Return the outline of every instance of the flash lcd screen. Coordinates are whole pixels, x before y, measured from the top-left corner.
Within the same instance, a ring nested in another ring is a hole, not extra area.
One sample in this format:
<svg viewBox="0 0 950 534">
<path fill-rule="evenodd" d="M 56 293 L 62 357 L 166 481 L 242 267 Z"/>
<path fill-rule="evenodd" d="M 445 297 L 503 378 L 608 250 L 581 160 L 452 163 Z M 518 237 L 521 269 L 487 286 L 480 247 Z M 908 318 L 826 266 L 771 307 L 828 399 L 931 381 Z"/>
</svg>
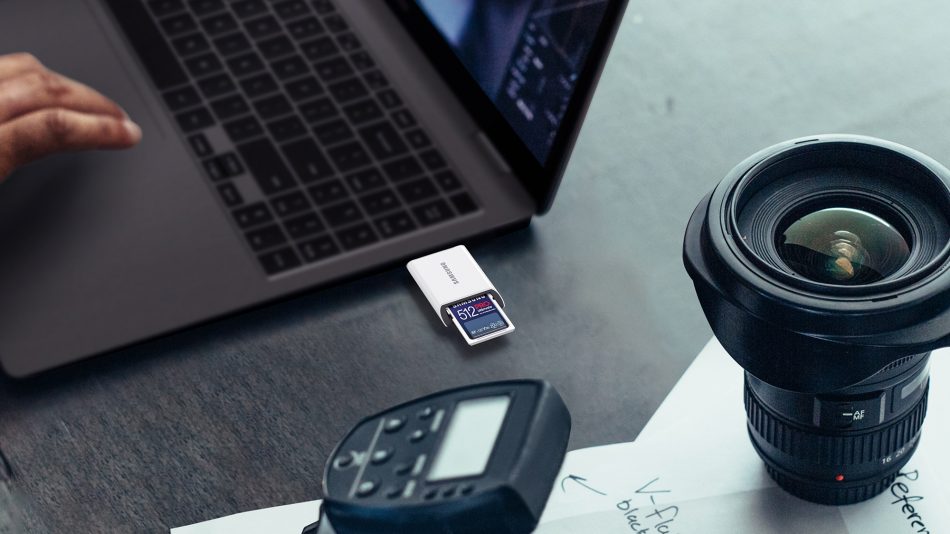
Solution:
<svg viewBox="0 0 950 534">
<path fill-rule="evenodd" d="M 484 473 L 505 419 L 511 400 L 508 395 L 467 400 L 458 403 L 452 416 L 442 443 L 427 477 L 427 481 L 438 481 L 482 475 Z"/>
</svg>

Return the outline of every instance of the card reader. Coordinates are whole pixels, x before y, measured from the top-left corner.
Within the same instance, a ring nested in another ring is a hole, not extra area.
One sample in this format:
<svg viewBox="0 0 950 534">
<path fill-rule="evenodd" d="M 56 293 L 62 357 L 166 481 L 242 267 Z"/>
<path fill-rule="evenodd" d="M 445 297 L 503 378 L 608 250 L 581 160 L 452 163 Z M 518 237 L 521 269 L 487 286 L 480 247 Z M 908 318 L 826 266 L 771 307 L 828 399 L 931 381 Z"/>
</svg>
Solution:
<svg viewBox="0 0 950 534">
<path fill-rule="evenodd" d="M 516 329 L 504 312 L 505 302 L 465 246 L 460 245 L 408 262 L 407 268 L 445 327 L 453 322 L 468 344 L 475 345 L 511 332 Z"/>
<path fill-rule="evenodd" d="M 557 391 L 545 381 L 517 380 L 465 387 L 441 392 L 401 405 L 361 421 L 331 454 L 325 472 L 321 521 L 304 529 L 305 534 L 371 534 L 385 533 L 438 534 L 527 534 L 535 530 L 566 453 L 571 424 L 570 413 Z"/>
</svg>

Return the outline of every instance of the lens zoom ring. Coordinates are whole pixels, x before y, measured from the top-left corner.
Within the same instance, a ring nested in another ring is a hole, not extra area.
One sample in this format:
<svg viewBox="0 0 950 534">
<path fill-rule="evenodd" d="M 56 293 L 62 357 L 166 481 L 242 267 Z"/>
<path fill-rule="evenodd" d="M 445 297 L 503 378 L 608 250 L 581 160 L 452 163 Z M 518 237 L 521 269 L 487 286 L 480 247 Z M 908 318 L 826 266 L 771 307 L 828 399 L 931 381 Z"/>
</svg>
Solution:
<svg viewBox="0 0 950 534">
<path fill-rule="evenodd" d="M 902 448 L 916 436 L 922 426 L 926 412 L 929 387 L 925 391 L 921 400 L 911 411 L 890 425 L 860 434 L 844 434 L 836 436 L 825 435 L 814 432 L 808 432 L 777 419 L 761 403 L 747 385 L 745 391 L 745 403 L 750 425 L 761 438 L 784 454 L 800 459 L 816 460 L 820 466 L 840 466 L 864 464 L 872 461 L 876 462 Z"/>
</svg>

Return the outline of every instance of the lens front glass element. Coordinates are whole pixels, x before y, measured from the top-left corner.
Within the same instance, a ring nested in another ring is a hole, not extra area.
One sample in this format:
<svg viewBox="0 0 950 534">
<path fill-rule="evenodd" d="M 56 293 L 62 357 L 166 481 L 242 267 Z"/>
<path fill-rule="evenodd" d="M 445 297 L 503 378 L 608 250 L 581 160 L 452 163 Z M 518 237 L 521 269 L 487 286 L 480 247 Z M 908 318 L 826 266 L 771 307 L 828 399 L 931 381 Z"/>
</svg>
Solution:
<svg viewBox="0 0 950 534">
<path fill-rule="evenodd" d="M 860 209 L 841 207 L 833 207 L 817 210 L 802 216 L 788 225 L 778 238 L 778 248 L 781 258 L 792 270 L 814 282 L 838 285 L 863 285 L 877 282 L 897 272 L 906 262 L 911 254 L 907 239 L 891 224 L 879 216 Z"/>
</svg>

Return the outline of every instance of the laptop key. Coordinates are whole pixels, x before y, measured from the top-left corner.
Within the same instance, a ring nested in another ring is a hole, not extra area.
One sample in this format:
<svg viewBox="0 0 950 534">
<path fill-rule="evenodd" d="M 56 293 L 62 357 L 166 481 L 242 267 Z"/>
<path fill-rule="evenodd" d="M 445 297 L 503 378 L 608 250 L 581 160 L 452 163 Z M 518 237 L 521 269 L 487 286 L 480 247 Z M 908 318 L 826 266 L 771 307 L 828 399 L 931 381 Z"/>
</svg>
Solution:
<svg viewBox="0 0 950 534">
<path fill-rule="evenodd" d="M 254 102 L 254 107 L 260 117 L 264 119 L 268 119 L 287 114 L 293 111 L 293 107 L 283 94 L 275 94 L 275 95 L 263 98 Z"/>
<path fill-rule="evenodd" d="M 185 60 L 185 67 L 194 78 L 202 78 L 219 71 L 224 67 L 216 55 L 208 53 Z"/>
<path fill-rule="evenodd" d="M 341 244 L 345 250 L 351 250 L 374 243 L 378 240 L 372 228 L 369 224 L 363 223 L 337 232 L 337 236 Z"/>
<path fill-rule="evenodd" d="M 398 155 L 405 154 L 408 150 L 407 146 L 400 137 L 394 127 L 386 121 L 359 129 L 359 134 L 373 154 L 380 160 L 388 159 Z"/>
<path fill-rule="evenodd" d="M 187 13 L 183 13 L 159 21 L 162 28 L 169 36 L 176 36 L 196 29 L 197 25 L 193 17 Z"/>
<path fill-rule="evenodd" d="M 301 102 L 312 98 L 318 96 L 323 93 L 322 85 L 318 82 L 316 78 L 311 75 L 306 77 L 286 84 L 285 88 L 292 99 L 297 102 Z"/>
<path fill-rule="evenodd" d="M 277 91 L 279 88 L 277 83 L 271 75 L 266 73 L 263 73 L 241 81 L 241 86 L 247 96 L 251 98 L 255 98 L 261 96 Z"/>
<path fill-rule="evenodd" d="M 180 113 L 175 116 L 182 131 L 189 132 L 209 127 L 214 124 L 214 119 L 209 111 L 206 108 L 203 107 Z"/>
<path fill-rule="evenodd" d="M 202 163 L 208 176 L 211 181 L 220 181 L 225 179 L 224 171 L 221 167 L 216 159 L 210 159 Z"/>
<path fill-rule="evenodd" d="M 232 214 L 239 227 L 243 229 L 247 229 L 274 220 L 271 212 L 263 202 L 259 202 L 248 206 L 234 210 Z"/>
<path fill-rule="evenodd" d="M 335 14 L 324 17 L 323 21 L 328 30 L 329 30 L 333 33 L 339 33 L 345 31 L 349 29 L 348 25 L 343 17 L 337 14 Z"/>
<path fill-rule="evenodd" d="M 419 154 L 419 156 L 426 168 L 433 171 L 441 169 L 448 165 L 442 155 L 436 149 L 431 149 Z"/>
<path fill-rule="evenodd" d="M 258 47 L 265 58 L 271 59 L 290 54 L 296 50 L 292 42 L 285 36 L 281 35 L 258 43 Z"/>
<path fill-rule="evenodd" d="M 312 124 L 337 116 L 337 107 L 327 98 L 320 98 L 320 99 L 301 105 L 299 109 L 302 115 L 306 121 Z"/>
<path fill-rule="evenodd" d="M 287 240 L 281 229 L 278 225 L 273 225 L 246 232 L 245 235 L 249 244 L 254 251 L 258 252 L 284 244 Z"/>
<path fill-rule="evenodd" d="M 215 12 L 224 8 L 223 0 L 189 0 L 188 5 L 194 13 L 199 16 L 204 16 Z"/>
<path fill-rule="evenodd" d="M 250 52 L 227 60 L 228 67 L 236 77 L 241 78 L 260 71 L 264 69 L 265 65 L 259 56 L 255 52 Z"/>
<path fill-rule="evenodd" d="M 435 174 L 435 179 L 443 191 L 449 192 L 457 189 L 461 187 L 461 183 L 453 171 L 447 170 Z"/>
<path fill-rule="evenodd" d="M 401 128 L 405 129 L 416 125 L 416 120 L 409 111 L 405 109 L 400 110 L 392 113 L 392 117 L 394 122 Z"/>
<path fill-rule="evenodd" d="M 169 89 L 187 82 L 188 77 L 180 63 L 177 56 L 156 22 L 148 11 L 145 4 L 140 2 L 110 2 L 110 6 L 129 39 L 132 46 L 159 90 Z M 154 7 L 159 10 L 167 9 L 157 3 Z"/>
<path fill-rule="evenodd" d="M 398 188 L 400 194 L 407 204 L 412 204 L 438 195 L 438 191 L 432 182 L 427 178 L 422 178 L 400 185 Z"/>
<path fill-rule="evenodd" d="M 181 0 L 150 0 L 148 3 L 149 8 L 156 17 L 162 17 L 183 10 L 185 6 Z"/>
<path fill-rule="evenodd" d="M 353 192 L 357 194 L 361 194 L 365 192 L 382 186 L 386 184 L 385 179 L 379 170 L 375 168 L 370 168 L 349 175 L 345 178 Z"/>
<path fill-rule="evenodd" d="M 325 15 L 335 12 L 335 7 L 331 0 L 312 0 L 312 5 L 314 9 L 318 14 Z"/>
<path fill-rule="evenodd" d="M 165 92 L 163 96 L 166 103 L 171 110 L 175 111 L 194 106 L 201 103 L 201 98 L 193 87 L 187 86 L 183 88 Z"/>
<path fill-rule="evenodd" d="M 364 209 L 371 215 L 377 215 L 395 209 L 401 205 L 397 197 L 392 191 L 387 189 L 366 195 L 359 200 Z"/>
<path fill-rule="evenodd" d="M 432 225 L 453 218 L 450 206 L 443 200 L 439 199 L 416 207 L 412 210 L 418 221 L 424 226 Z"/>
<path fill-rule="evenodd" d="M 286 20 L 295 18 L 309 13 L 309 9 L 303 0 L 287 0 L 285 1 L 274 4 L 274 9 L 280 18 Z"/>
<path fill-rule="evenodd" d="M 238 17 L 244 19 L 259 15 L 267 12 L 267 8 L 264 0 L 241 0 L 231 3 L 231 8 Z"/>
<path fill-rule="evenodd" d="M 394 90 L 389 89 L 378 92 L 377 96 L 379 100 L 386 109 L 393 109 L 402 105 L 402 100 Z"/>
<path fill-rule="evenodd" d="M 227 120 L 236 116 L 244 114 L 250 111 L 248 104 L 240 95 L 234 94 L 233 95 L 211 102 L 211 107 L 216 117 L 221 121 Z"/>
<path fill-rule="evenodd" d="M 289 23 L 285 26 L 293 38 L 299 41 L 305 39 L 322 34 L 325 30 L 322 24 L 316 18 L 311 16 L 306 18 Z"/>
<path fill-rule="evenodd" d="M 297 191 L 274 198 L 270 203 L 276 213 L 283 218 L 306 210 L 311 206 L 304 193 Z"/>
<path fill-rule="evenodd" d="M 363 219 L 362 213 L 356 203 L 349 201 L 348 201 L 325 208 L 322 213 L 327 223 L 333 227 L 338 227 L 360 221 Z"/>
<path fill-rule="evenodd" d="M 353 52 L 362 48 L 361 42 L 359 40 L 353 33 L 347 32 L 337 36 L 337 41 L 341 48 L 343 50 L 347 52 Z"/>
<path fill-rule="evenodd" d="M 415 129 L 409 131 L 404 134 L 406 139 L 413 148 L 420 149 L 429 146 L 431 142 L 427 134 L 420 129 Z"/>
<path fill-rule="evenodd" d="M 337 201 L 348 197 L 348 193 L 340 180 L 331 180 L 309 188 L 309 192 L 314 202 L 321 207 Z"/>
<path fill-rule="evenodd" d="M 273 17 L 268 15 L 247 21 L 244 24 L 247 31 L 253 38 L 257 39 L 277 33 L 281 30 L 281 27 L 277 20 Z"/>
<path fill-rule="evenodd" d="M 209 99 L 234 91 L 236 87 L 230 77 L 225 74 L 219 74 L 205 79 L 198 82 L 198 86 L 204 96 Z"/>
<path fill-rule="evenodd" d="M 229 56 L 249 50 L 251 47 L 251 43 L 243 33 L 236 33 L 220 37 L 214 40 L 215 48 L 224 56 Z"/>
<path fill-rule="evenodd" d="M 340 51 L 331 38 L 327 37 L 321 37 L 301 44 L 301 49 L 306 57 L 312 61 L 320 60 L 335 55 Z"/>
<path fill-rule="evenodd" d="M 314 133 L 320 142 L 325 146 L 338 143 L 353 138 L 353 133 L 348 124 L 341 120 L 334 120 L 314 127 Z"/>
<path fill-rule="evenodd" d="M 272 62 L 272 69 L 279 79 L 285 80 L 301 76 L 310 72 L 309 68 L 305 61 L 299 56 L 295 55 L 287 58 Z"/>
<path fill-rule="evenodd" d="M 389 83 L 387 78 L 378 70 L 374 70 L 363 74 L 364 78 L 367 84 L 374 92 L 388 87 Z"/>
<path fill-rule="evenodd" d="M 212 154 L 213 153 L 213 149 L 205 134 L 198 133 L 189 137 L 188 140 L 194 152 L 199 158 L 203 158 Z"/>
<path fill-rule="evenodd" d="M 238 28 L 238 24 L 235 18 L 229 13 L 222 13 L 201 20 L 201 25 L 208 34 L 212 36 L 217 35 L 236 30 Z"/>
<path fill-rule="evenodd" d="M 210 49 L 210 45 L 205 36 L 199 33 L 192 34 L 177 38 L 172 41 L 172 45 L 178 54 L 183 57 L 206 51 Z"/>
<path fill-rule="evenodd" d="M 288 233 L 293 239 L 298 240 L 310 236 L 315 235 L 326 228 L 318 216 L 314 213 L 308 213 L 303 215 L 286 220 L 283 222 Z"/>
<path fill-rule="evenodd" d="M 265 254 L 259 256 L 259 260 L 267 275 L 274 275 L 292 269 L 296 268 L 302 265 L 300 258 L 292 248 L 287 247 Z"/>
<path fill-rule="evenodd" d="M 284 163 L 273 144 L 267 138 L 239 145 L 238 150 L 253 176 L 263 192 L 269 196 L 296 187 L 296 182 L 291 173 Z"/>
<path fill-rule="evenodd" d="M 345 106 L 343 109 L 345 115 L 355 124 L 360 124 L 381 118 L 383 114 L 382 110 L 374 100 L 367 99 Z"/>
<path fill-rule="evenodd" d="M 359 142 L 354 141 L 331 148 L 327 151 L 331 160 L 335 165 L 337 169 L 344 173 L 372 163 L 371 157 Z"/>
<path fill-rule="evenodd" d="M 230 178 L 244 173 L 245 171 L 243 166 L 238 158 L 233 152 L 229 152 L 217 157 L 214 160 L 224 174 L 223 178 Z"/>
<path fill-rule="evenodd" d="M 463 192 L 451 197 L 450 200 L 456 209 L 457 212 L 463 215 L 478 210 L 477 206 L 468 194 Z"/>
<path fill-rule="evenodd" d="M 423 173 L 422 167 L 414 157 L 410 156 L 409 156 L 387 163 L 383 165 L 383 170 L 392 181 L 397 182 L 403 181 L 419 175 Z"/>
<path fill-rule="evenodd" d="M 349 57 L 357 69 L 361 71 L 371 69 L 375 67 L 375 63 L 371 56 L 365 51 L 361 51 L 353 54 Z"/>
<path fill-rule="evenodd" d="M 269 122 L 267 127 L 272 136 L 279 142 L 284 141 L 307 134 L 308 130 L 301 120 L 295 116 L 288 117 Z"/>
<path fill-rule="evenodd" d="M 233 153 L 229 153 L 210 159 L 204 162 L 205 169 L 212 181 L 219 181 L 233 177 L 243 173 L 244 169 L 241 163 Z"/>
<path fill-rule="evenodd" d="M 254 116 L 247 116 L 242 118 L 234 120 L 223 125 L 226 132 L 232 141 L 236 143 L 264 134 L 263 129 L 259 121 Z"/>
<path fill-rule="evenodd" d="M 315 142 L 311 139 L 303 139 L 282 146 L 282 150 L 300 180 L 305 183 L 310 183 L 330 177 L 335 174 L 329 162 Z"/>
<path fill-rule="evenodd" d="M 328 81 L 335 80 L 350 75 L 354 73 L 353 69 L 345 59 L 341 57 L 330 59 L 315 64 L 314 68 L 319 78 Z"/>
<path fill-rule="evenodd" d="M 370 95 L 364 83 L 359 78 L 353 77 L 327 86 L 329 91 L 333 96 L 337 102 L 344 103 Z"/>
<path fill-rule="evenodd" d="M 321 236 L 321 237 L 305 242 L 299 245 L 299 249 L 304 258 L 308 263 L 312 263 L 318 261 L 331 257 L 341 252 L 335 242 L 328 236 Z"/>
<path fill-rule="evenodd" d="M 411 218 L 408 213 L 402 211 L 380 218 L 375 221 L 375 225 L 380 234 L 384 238 L 391 238 L 411 231 L 416 229 L 416 225 Z"/>
<path fill-rule="evenodd" d="M 233 183 L 228 182 L 219 185 L 217 189 L 225 205 L 229 207 L 234 207 L 243 203 L 244 201 L 243 197 L 237 188 Z"/>
</svg>

